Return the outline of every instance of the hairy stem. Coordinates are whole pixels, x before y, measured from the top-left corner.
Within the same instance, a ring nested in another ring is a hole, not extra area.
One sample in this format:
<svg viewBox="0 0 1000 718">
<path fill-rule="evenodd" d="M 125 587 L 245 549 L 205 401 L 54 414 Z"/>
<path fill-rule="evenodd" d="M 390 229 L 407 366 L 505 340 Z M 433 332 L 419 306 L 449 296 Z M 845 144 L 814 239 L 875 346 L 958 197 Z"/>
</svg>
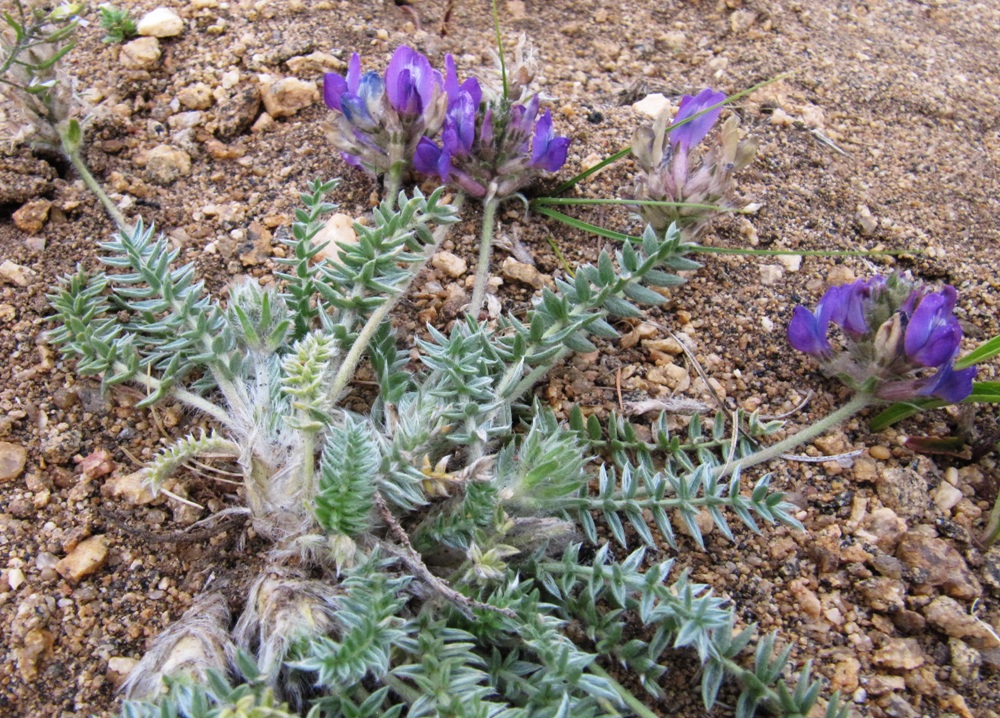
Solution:
<svg viewBox="0 0 1000 718">
<path fill-rule="evenodd" d="M 98 198 L 105 210 L 115 223 L 120 231 L 131 234 L 133 227 L 129 225 L 124 216 L 96 180 L 81 157 L 78 148 L 71 149 L 67 147 L 66 138 L 60 133 L 64 150 L 68 158 L 89 190 Z"/>
<path fill-rule="evenodd" d="M 480 248 L 472 298 L 468 313 L 473 317 L 478 317 L 483 305 L 489 273 L 489 267 L 494 229 L 494 220 L 498 199 L 494 197 L 487 200 L 484 206 Z"/>
<path fill-rule="evenodd" d="M 858 393 L 842 407 L 800 431 L 780 441 L 737 462 L 726 464 L 717 468 L 713 474 L 716 479 L 729 475 L 738 469 L 745 469 L 777 458 L 790 451 L 794 448 L 819 436 L 868 407 L 878 403 L 878 399 L 867 393 Z"/>
</svg>

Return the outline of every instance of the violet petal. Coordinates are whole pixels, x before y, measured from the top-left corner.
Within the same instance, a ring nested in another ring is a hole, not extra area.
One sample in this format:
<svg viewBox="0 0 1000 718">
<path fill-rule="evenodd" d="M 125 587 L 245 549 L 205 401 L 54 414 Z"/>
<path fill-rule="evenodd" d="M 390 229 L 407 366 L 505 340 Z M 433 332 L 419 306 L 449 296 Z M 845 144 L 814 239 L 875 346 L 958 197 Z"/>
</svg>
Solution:
<svg viewBox="0 0 1000 718">
<path fill-rule="evenodd" d="M 674 145 L 681 145 L 687 150 L 701 142 L 711 129 L 721 112 L 720 106 L 675 129 L 670 132 L 670 142 Z M 726 98 L 726 94 L 706 88 L 696 96 L 684 96 L 680 103 L 679 109 L 673 124 L 680 122 L 693 116 L 722 101 Z"/>
</svg>

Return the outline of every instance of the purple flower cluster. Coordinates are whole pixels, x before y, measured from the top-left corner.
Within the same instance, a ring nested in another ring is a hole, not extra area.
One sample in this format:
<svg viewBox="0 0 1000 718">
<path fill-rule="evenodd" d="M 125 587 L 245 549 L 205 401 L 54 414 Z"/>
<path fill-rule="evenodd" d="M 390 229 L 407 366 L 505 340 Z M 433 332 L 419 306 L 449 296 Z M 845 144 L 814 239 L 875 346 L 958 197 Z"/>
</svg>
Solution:
<svg viewBox="0 0 1000 718">
<path fill-rule="evenodd" d="M 695 239 L 719 210 L 730 205 L 734 187 L 733 174 L 751 162 L 756 150 L 756 141 L 740 141 L 738 137 L 738 121 L 733 115 L 723 124 L 718 141 L 711 146 L 695 166 L 693 152 L 706 138 L 720 116 L 722 106 L 716 107 L 727 98 L 723 93 L 704 88 L 697 96 L 683 96 L 677 114 L 669 124 L 666 114 L 659 116 L 652 126 L 641 127 L 633 137 L 632 151 L 642 170 L 636 177 L 636 199 L 702 205 L 671 207 L 642 205 L 639 212 L 656 231 L 663 233 L 674 222 L 691 239 Z"/>
<path fill-rule="evenodd" d="M 509 196 L 533 181 L 539 173 L 556 171 L 565 163 L 569 138 L 555 136 L 550 111 L 540 114 L 537 94 L 525 104 L 514 104 L 503 98 L 487 99 L 477 79 L 469 78 L 459 84 L 453 57 L 445 57 L 445 75 L 434 70 L 425 56 L 403 45 L 395 52 L 383 78 L 372 71 L 361 75 L 359 56 L 353 55 L 346 77 L 331 72 L 325 76 L 324 95 L 327 105 L 339 114 L 335 143 L 349 163 L 379 175 L 394 168 L 402 174 L 412 168 L 481 199 Z"/>
<path fill-rule="evenodd" d="M 812 312 L 802 306 L 796 306 L 788 330 L 788 338 L 793 348 L 814 355 L 830 373 L 838 376 L 855 389 L 868 392 L 881 399 L 896 401 L 933 397 L 952 403 L 960 401 L 970 394 L 976 373 L 975 367 L 957 370 L 953 366 L 962 338 L 962 330 L 953 312 L 957 297 L 955 289 L 947 285 L 939 291 L 932 291 L 898 274 L 888 278 L 876 277 L 828 289 Z M 827 337 L 830 323 L 842 329 L 847 347 L 847 353 L 836 351 Z M 914 377 L 926 369 L 934 369 L 932 374 Z"/>
<path fill-rule="evenodd" d="M 447 104 L 441 73 L 433 69 L 426 57 L 406 46 L 401 46 L 393 55 L 383 77 L 372 71 L 361 73 L 360 57 L 353 53 L 346 76 L 327 72 L 324 77 L 324 99 L 328 107 L 337 112 L 333 142 L 348 163 L 377 175 L 390 171 L 405 175 L 419 139 L 425 134 L 435 134 L 440 130 Z"/>
</svg>

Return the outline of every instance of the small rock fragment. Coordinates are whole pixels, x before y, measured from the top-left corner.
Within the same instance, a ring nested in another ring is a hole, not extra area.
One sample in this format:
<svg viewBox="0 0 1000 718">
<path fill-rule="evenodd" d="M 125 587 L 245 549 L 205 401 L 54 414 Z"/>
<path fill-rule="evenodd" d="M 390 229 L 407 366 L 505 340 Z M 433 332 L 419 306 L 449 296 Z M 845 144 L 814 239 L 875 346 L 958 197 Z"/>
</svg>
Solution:
<svg viewBox="0 0 1000 718">
<path fill-rule="evenodd" d="M 528 285 L 537 289 L 542 287 L 545 283 L 539 270 L 532 265 L 520 262 L 512 257 L 507 257 L 502 263 L 500 267 L 500 274 L 506 279 L 519 282 Z"/>
<path fill-rule="evenodd" d="M 454 279 L 465 275 L 467 271 L 467 264 L 465 260 L 450 252 L 446 251 L 440 251 L 433 256 L 431 260 L 431 264 L 447 276 Z"/>
<path fill-rule="evenodd" d="M 671 102 L 662 93 L 653 93 L 640 100 L 632 105 L 632 109 L 637 113 L 654 119 L 659 116 L 662 112 L 670 110 L 672 106 Z"/>
<path fill-rule="evenodd" d="M 876 481 L 876 491 L 883 504 L 892 509 L 905 518 L 919 517 L 926 511 L 929 501 L 926 479 L 914 470 L 907 468 L 889 468 L 884 470 Z"/>
<path fill-rule="evenodd" d="M 8 442 L 0 442 L 0 483 L 11 481 L 19 477 L 24 469 L 27 458 L 27 450 L 22 446 Z"/>
<path fill-rule="evenodd" d="M 15 591 L 22 585 L 23 585 L 26 579 L 23 571 L 17 567 L 13 567 L 7 573 L 6 580 L 10 590 Z"/>
<path fill-rule="evenodd" d="M 23 638 L 20 645 L 15 651 L 17 662 L 18 670 L 23 680 L 32 681 L 38 677 L 38 667 L 45 655 L 51 651 L 54 642 L 52 635 L 49 631 L 40 628 L 36 628 L 27 632 Z"/>
<path fill-rule="evenodd" d="M 156 66 L 162 54 L 158 40 L 154 37 L 142 37 L 123 45 L 119 54 L 119 64 L 126 69 L 137 70 L 148 70 Z"/>
<path fill-rule="evenodd" d="M 863 236 L 870 236 L 878 226 L 878 222 L 867 205 L 861 204 L 857 206 L 857 220 L 860 226 L 860 231 Z"/>
<path fill-rule="evenodd" d="M 183 20 L 171 9 L 159 6 L 142 17 L 136 27 L 138 34 L 142 36 L 157 38 L 172 37 L 182 34 L 184 27 Z"/>
<path fill-rule="evenodd" d="M 759 266 L 761 284 L 768 286 L 774 285 L 780 281 L 784 273 L 784 267 L 781 265 L 768 264 Z"/>
<path fill-rule="evenodd" d="M 949 680 L 956 685 L 969 685 L 979 680 L 979 670 L 982 663 L 982 657 L 978 651 L 957 638 L 950 638 L 949 643 L 952 671 Z"/>
<path fill-rule="evenodd" d="M 848 656 L 836 664 L 830 685 L 830 691 L 839 691 L 843 694 L 852 693 L 859 687 L 859 673 L 861 666 L 860 662 L 853 656 Z"/>
<path fill-rule="evenodd" d="M 87 480 L 92 480 L 108 474 L 114 469 L 116 465 L 112 458 L 110 453 L 105 449 L 101 448 L 93 452 L 79 462 L 78 466 L 83 477 Z"/>
<path fill-rule="evenodd" d="M 211 107 L 214 98 L 210 87 L 206 83 L 198 82 L 183 89 L 178 93 L 177 98 L 180 104 L 191 110 L 205 110 Z"/>
<path fill-rule="evenodd" d="M 166 144 L 162 144 L 153 148 L 147 155 L 146 171 L 152 181 L 164 185 L 168 185 L 180 177 L 189 175 L 191 170 L 191 159 L 187 152 Z"/>
<path fill-rule="evenodd" d="M 230 139 L 240 134 L 252 126 L 259 112 L 261 103 L 260 92 L 257 86 L 252 84 L 247 84 L 231 96 L 221 101 L 217 109 L 218 123 L 218 135 L 223 139 Z M 225 86 L 225 76 L 222 84 Z"/>
<path fill-rule="evenodd" d="M 958 504 L 964 497 L 962 491 L 947 482 L 942 482 L 931 494 L 933 500 L 936 506 L 944 512 L 948 512 Z"/>
<path fill-rule="evenodd" d="M 970 571 L 964 559 L 959 552 L 942 539 L 933 538 L 911 531 L 904 535 L 898 546 L 896 554 L 898 558 L 910 567 L 922 569 L 927 572 L 926 584 L 940 587 L 949 595 L 956 599 L 969 600 L 980 597 L 982 591 L 981 586 Z"/>
<path fill-rule="evenodd" d="M 873 511 L 865 520 L 865 527 L 868 532 L 873 535 L 875 543 L 879 548 L 888 553 L 893 553 L 900 539 L 908 529 L 906 522 L 891 509 L 884 508 Z"/>
<path fill-rule="evenodd" d="M 316 261 L 328 260 L 339 263 L 338 253 L 341 251 L 338 245 L 354 245 L 357 241 L 357 234 L 353 227 L 355 221 L 350 215 L 343 213 L 334 213 L 314 237 L 312 241 L 315 246 L 325 245 L 316 256 Z"/>
<path fill-rule="evenodd" d="M 29 234 L 33 234 L 39 232 L 48 220 L 51 207 L 51 203 L 47 200 L 38 200 L 25 204 L 13 213 L 12 217 L 16 226 L 22 231 Z"/>
<path fill-rule="evenodd" d="M 289 77 L 271 81 L 270 78 L 261 81 L 261 95 L 266 111 L 273 118 L 289 117 L 318 101 L 320 95 L 316 83 L 303 81 L 293 77 Z"/>
<path fill-rule="evenodd" d="M 56 571 L 69 581 L 76 582 L 100 569 L 107 560 L 107 540 L 105 535 L 95 535 L 81 542 L 64 558 L 57 563 L 55 567 Z"/>
<path fill-rule="evenodd" d="M 0 263 L 0 280 L 21 287 L 26 287 L 30 282 L 29 276 L 34 273 L 29 269 L 17 264 L 9 260 Z"/>
<path fill-rule="evenodd" d="M 947 596 L 939 596 L 922 610 L 930 624 L 950 637 L 959 639 L 972 646 L 979 649 L 993 649 L 1000 648 L 1000 644 L 989 625 L 973 616 L 956 600 Z"/>
<path fill-rule="evenodd" d="M 799 255 L 780 255 L 776 257 L 777 260 L 788 272 L 793 273 L 799 271 L 802 261 L 802 255 Z"/>
<path fill-rule="evenodd" d="M 881 648 L 875 651 L 872 662 L 877 666 L 897 670 L 911 670 L 923 665 L 926 659 L 917 640 L 913 638 L 897 639 L 891 639 Z"/>
<path fill-rule="evenodd" d="M 827 273 L 827 286 L 837 286 L 849 284 L 855 281 L 856 277 L 854 272 L 850 268 L 843 265 L 836 265 Z"/>
<path fill-rule="evenodd" d="M 114 477 L 104 483 L 101 487 L 101 495 L 122 499 L 134 505 L 145 505 L 153 502 L 156 498 L 148 486 L 146 479 L 146 473 L 143 469 L 129 474 Z"/>
<path fill-rule="evenodd" d="M 299 76 L 319 75 L 328 72 L 342 72 L 347 69 L 347 64 L 342 60 L 330 54 L 322 52 L 314 52 L 308 55 L 292 57 L 287 60 L 286 64 L 292 73 Z"/>
<path fill-rule="evenodd" d="M 134 667 L 138 664 L 138 660 L 130 657 L 117 656 L 113 656 L 108 659 L 106 676 L 109 682 L 116 688 L 120 687 Z"/>
</svg>

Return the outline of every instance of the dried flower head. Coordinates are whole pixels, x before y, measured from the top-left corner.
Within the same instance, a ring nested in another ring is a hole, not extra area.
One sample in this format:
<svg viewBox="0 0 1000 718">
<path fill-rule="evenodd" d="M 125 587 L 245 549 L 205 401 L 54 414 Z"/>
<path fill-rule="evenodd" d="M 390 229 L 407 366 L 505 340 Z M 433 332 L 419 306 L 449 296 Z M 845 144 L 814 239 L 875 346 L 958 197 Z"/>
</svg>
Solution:
<svg viewBox="0 0 1000 718">
<path fill-rule="evenodd" d="M 732 206 L 734 190 L 733 174 L 752 162 L 756 149 L 756 140 L 739 140 L 738 119 L 733 115 L 724 122 L 718 137 L 701 158 L 697 149 L 708 135 L 721 113 L 721 106 L 712 108 L 725 100 L 725 94 L 705 88 L 698 96 L 683 96 L 677 115 L 669 125 L 666 113 L 661 114 L 651 126 L 640 127 L 633 138 L 632 151 L 642 170 L 635 179 L 635 199 L 689 204 L 693 206 L 671 207 L 643 205 L 639 210 L 644 220 L 661 234 L 675 221 L 688 239 L 694 239 L 706 228 L 709 221 L 723 209 Z M 668 129 L 692 117 L 688 122 L 674 129 Z"/>
<path fill-rule="evenodd" d="M 887 278 L 879 276 L 829 288 L 812 312 L 802 306 L 796 307 L 788 329 L 788 337 L 793 348 L 815 356 L 827 372 L 842 379 L 847 385 L 885 400 L 895 401 L 931 397 L 952 403 L 960 401 L 970 394 L 976 367 L 957 370 L 953 366 L 962 338 L 962 330 L 953 312 L 957 297 L 956 289 L 947 285 L 938 291 L 932 291 L 904 275 L 896 274 Z M 841 328 L 846 351 L 836 351 L 827 336 L 830 323 Z"/>
</svg>

